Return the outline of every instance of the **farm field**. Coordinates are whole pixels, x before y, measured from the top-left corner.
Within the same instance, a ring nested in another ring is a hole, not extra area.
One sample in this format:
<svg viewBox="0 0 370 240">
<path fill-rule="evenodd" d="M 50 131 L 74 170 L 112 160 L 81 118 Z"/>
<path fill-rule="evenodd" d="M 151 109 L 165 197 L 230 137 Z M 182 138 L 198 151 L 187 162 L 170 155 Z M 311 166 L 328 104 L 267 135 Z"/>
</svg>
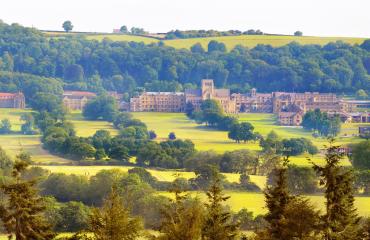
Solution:
<svg viewBox="0 0 370 240">
<path fill-rule="evenodd" d="M 196 38 L 183 39 L 161 40 L 165 45 L 179 49 L 183 48 L 188 49 L 195 44 L 199 43 L 206 49 L 209 42 L 215 40 L 224 43 L 229 51 L 233 49 L 237 45 L 241 45 L 250 48 L 252 48 L 259 44 L 266 44 L 276 47 L 283 46 L 292 42 L 297 42 L 302 45 L 309 44 L 313 44 L 324 45 L 330 42 L 341 41 L 351 44 L 361 44 L 366 38 L 336 37 L 326 37 L 304 36 L 301 37 L 293 36 L 265 35 L 242 35 L 240 36 L 224 36 L 218 37 Z M 96 40 L 101 41 L 106 38 L 115 41 L 127 41 L 142 42 L 145 44 L 159 42 L 159 40 L 151 37 L 139 36 L 120 34 L 116 34 L 82 33 L 49 32 L 45 32 L 46 35 L 52 37 L 62 37 L 68 35 L 72 35 L 83 36 L 90 40 Z"/>
<path fill-rule="evenodd" d="M 225 191 L 225 195 L 230 196 L 230 200 L 227 200 L 227 204 L 230 206 L 232 211 L 236 212 L 243 208 L 247 208 L 250 211 L 254 212 L 254 215 L 263 214 L 267 212 L 267 210 L 265 207 L 265 201 L 263 193 L 244 192 L 230 191 Z M 358 210 L 359 215 L 364 216 L 370 216 L 370 197 L 355 197 L 355 206 Z M 308 197 L 313 205 L 324 212 L 324 207 L 325 201 L 324 197 L 319 195 L 309 195 Z M 201 192 L 192 192 L 192 196 L 197 196 L 201 199 L 205 199 L 205 194 Z M 173 193 L 163 192 L 159 192 L 159 194 L 165 196 L 173 198 Z"/>
<path fill-rule="evenodd" d="M 228 50 L 232 50 L 236 45 L 241 45 L 250 48 L 252 48 L 259 44 L 266 44 L 270 45 L 274 47 L 279 47 L 290 43 L 294 41 L 299 43 L 303 45 L 308 44 L 313 44 L 324 45 L 330 42 L 341 41 L 351 44 L 361 44 L 366 38 L 335 37 L 317 37 L 305 36 L 301 37 L 293 36 L 283 36 L 261 35 L 243 35 L 239 36 L 225 36 L 219 37 L 197 38 L 182 39 L 166 40 L 162 40 L 165 45 L 179 49 L 183 48 L 188 49 L 195 44 L 199 43 L 206 49 L 209 42 L 213 40 L 219 41 L 224 43 Z M 87 39 L 92 40 L 96 40 L 100 41 L 107 38 L 113 41 L 129 41 L 142 42 L 146 44 L 154 43 L 160 41 L 153 38 L 141 36 L 136 36 L 120 34 L 89 34 L 85 35 Z"/>
<path fill-rule="evenodd" d="M 164 41 L 166 45 L 177 48 L 183 48 L 190 49 L 191 46 L 199 42 L 206 50 L 208 43 L 212 40 L 223 42 L 226 46 L 227 50 L 231 50 L 237 45 L 241 45 L 245 47 L 252 48 L 259 44 L 266 44 L 270 45 L 274 47 L 279 47 L 290 43 L 294 41 L 299 43 L 303 45 L 308 44 L 313 44 L 324 45 L 330 42 L 341 41 L 351 44 L 361 44 L 366 38 L 357 38 L 335 37 L 315 37 L 305 36 L 301 37 L 293 36 L 283 36 L 261 35 L 242 35 L 240 36 L 232 36 L 218 37 L 202 38 L 182 39 L 168 40 Z"/>
</svg>

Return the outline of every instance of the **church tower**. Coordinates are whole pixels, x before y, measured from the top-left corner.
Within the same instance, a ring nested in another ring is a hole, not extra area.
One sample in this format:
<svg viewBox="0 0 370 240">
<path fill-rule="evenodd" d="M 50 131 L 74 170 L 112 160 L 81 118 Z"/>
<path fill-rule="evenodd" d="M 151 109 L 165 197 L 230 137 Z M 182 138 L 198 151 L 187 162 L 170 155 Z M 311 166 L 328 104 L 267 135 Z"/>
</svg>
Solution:
<svg viewBox="0 0 370 240">
<path fill-rule="evenodd" d="M 203 79 L 202 82 L 202 98 L 203 100 L 212 99 L 212 98 L 214 95 L 214 83 L 212 79 Z"/>
</svg>

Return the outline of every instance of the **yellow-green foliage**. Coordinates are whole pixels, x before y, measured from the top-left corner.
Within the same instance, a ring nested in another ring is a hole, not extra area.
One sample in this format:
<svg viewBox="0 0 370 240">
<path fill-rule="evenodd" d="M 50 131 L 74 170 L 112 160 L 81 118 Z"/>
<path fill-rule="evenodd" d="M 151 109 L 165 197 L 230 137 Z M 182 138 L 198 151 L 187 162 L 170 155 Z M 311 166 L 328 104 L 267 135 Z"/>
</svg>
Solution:
<svg viewBox="0 0 370 240">
<path fill-rule="evenodd" d="M 234 191 L 225 191 L 226 195 L 231 196 L 227 203 L 234 212 L 238 211 L 243 208 L 247 208 L 248 210 L 253 211 L 255 215 L 267 213 L 267 209 L 265 207 L 265 199 L 263 193 L 240 192 Z M 370 197 L 355 197 L 355 206 L 358 210 L 358 213 L 362 216 L 370 216 L 370 207 L 369 209 L 370 201 Z M 308 197 L 311 201 L 315 207 L 324 211 L 325 202 L 325 198 L 323 196 L 315 195 L 310 195 L 306 197 Z M 202 199 L 205 199 L 205 194 L 203 193 L 197 192 L 192 195 L 197 196 Z M 160 192 L 159 194 L 169 197 L 173 197 L 173 194 L 166 192 Z"/>
</svg>

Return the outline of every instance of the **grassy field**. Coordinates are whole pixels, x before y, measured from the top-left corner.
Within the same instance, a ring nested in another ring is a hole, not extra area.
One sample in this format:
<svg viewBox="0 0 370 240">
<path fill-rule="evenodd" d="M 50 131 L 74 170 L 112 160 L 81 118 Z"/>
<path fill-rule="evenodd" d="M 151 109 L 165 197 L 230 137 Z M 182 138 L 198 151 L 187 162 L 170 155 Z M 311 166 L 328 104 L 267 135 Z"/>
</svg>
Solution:
<svg viewBox="0 0 370 240">
<path fill-rule="evenodd" d="M 293 36 L 283 36 L 261 35 L 243 35 L 239 36 L 226 36 L 220 37 L 198 38 L 183 39 L 165 40 L 161 40 L 167 45 L 179 49 L 183 48 L 190 49 L 194 44 L 199 43 L 206 49 L 208 44 L 212 39 L 224 43 L 228 50 L 232 50 L 236 45 L 241 45 L 250 48 L 252 48 L 259 44 L 268 44 L 274 47 L 279 47 L 293 42 L 297 42 L 303 45 L 308 44 L 313 44 L 324 45 L 330 42 L 341 41 L 351 44 L 361 44 L 367 38 L 338 37 L 323 37 L 305 36 L 301 37 Z M 75 33 L 53 32 L 45 32 L 46 36 L 57 37 L 62 37 L 68 35 L 79 35 L 84 36 L 88 39 L 101 41 L 106 38 L 107 38 L 113 41 L 127 41 L 142 42 L 146 44 L 154 43 L 160 41 L 154 38 L 142 36 L 137 36 L 121 34 L 91 34 Z"/>
<path fill-rule="evenodd" d="M 215 40 L 221 42 L 225 44 L 228 50 L 232 50 L 236 45 L 241 45 L 249 48 L 253 48 L 258 44 L 268 44 L 274 47 L 279 47 L 285 45 L 294 41 L 299 43 L 303 45 L 306 44 L 313 44 L 324 45 L 330 42 L 341 41 L 351 44 L 360 44 L 366 39 L 362 38 L 356 38 L 334 37 L 312 37 L 280 36 L 255 35 L 243 35 L 239 36 L 232 36 L 218 37 L 204 38 L 182 39 L 168 40 L 164 41 L 166 45 L 171 46 L 177 48 L 183 48 L 190 49 L 191 46 L 199 42 L 206 50 L 208 44 L 211 40 Z"/>
<path fill-rule="evenodd" d="M 84 119 L 80 112 L 71 112 L 67 117 L 67 119 L 73 123 L 76 131 L 76 134 L 79 136 L 86 137 L 94 135 L 96 131 L 101 130 L 101 129 L 108 130 L 112 135 L 116 135 L 117 134 L 117 130 L 112 127 L 114 126 L 110 123 L 105 121 L 88 121 Z"/>
<path fill-rule="evenodd" d="M 157 134 L 159 139 L 166 139 L 169 133 L 174 131 L 177 137 L 183 139 L 189 139 L 193 141 L 197 150 L 214 150 L 217 152 L 223 152 L 241 149 L 260 150 L 258 143 L 254 143 L 238 144 L 228 139 L 227 132 L 213 130 L 189 120 L 184 114 L 174 113 L 145 113 L 137 112 L 133 115 L 147 124 L 149 129 L 154 130 Z M 240 121 L 246 121 L 251 123 L 255 128 L 255 130 L 265 136 L 272 130 L 276 131 L 282 138 L 304 137 L 312 140 L 319 148 L 323 148 L 327 141 L 325 138 L 313 138 L 310 132 L 304 130 L 298 127 L 291 127 L 275 125 L 275 118 L 273 114 L 240 114 L 238 117 Z M 342 129 L 342 133 L 338 137 L 337 144 L 345 144 L 354 143 L 360 141 L 360 138 L 351 135 L 357 131 L 358 124 L 343 124 Z M 311 165 L 306 157 L 311 157 L 317 163 L 323 163 L 323 155 L 310 156 L 303 155 L 290 158 L 292 162 L 299 165 Z M 349 165 L 348 160 L 344 160 L 342 165 Z"/>
<path fill-rule="evenodd" d="M 232 210 L 236 212 L 243 208 L 247 208 L 249 211 L 253 211 L 255 215 L 267 213 L 267 209 L 265 207 L 265 199 L 262 193 L 243 192 L 231 191 L 226 191 L 225 194 L 230 197 L 227 203 L 231 208 Z M 358 210 L 358 213 L 362 216 L 370 216 L 370 197 L 355 197 L 355 206 Z M 311 195 L 307 196 L 315 207 L 324 211 L 324 207 L 325 201 L 324 197 L 319 195 Z M 201 192 L 195 192 L 192 196 L 198 196 L 201 200 L 205 199 L 205 194 Z M 161 195 L 169 197 L 173 197 L 173 194 L 166 192 L 160 192 Z"/>
</svg>

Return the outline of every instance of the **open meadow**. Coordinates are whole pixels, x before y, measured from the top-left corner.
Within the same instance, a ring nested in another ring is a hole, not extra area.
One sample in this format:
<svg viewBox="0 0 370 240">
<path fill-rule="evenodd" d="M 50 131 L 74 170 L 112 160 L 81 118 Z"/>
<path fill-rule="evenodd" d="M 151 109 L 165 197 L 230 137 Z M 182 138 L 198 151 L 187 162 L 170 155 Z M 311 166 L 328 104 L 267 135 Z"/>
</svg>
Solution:
<svg viewBox="0 0 370 240">
<path fill-rule="evenodd" d="M 224 43 L 229 51 L 233 49 L 236 45 L 241 45 L 245 47 L 252 48 L 260 44 L 270 45 L 274 47 L 278 47 L 283 46 L 292 42 L 296 42 L 303 45 L 310 44 L 324 45 L 331 42 L 342 41 L 349 44 L 361 44 L 367 38 L 338 37 L 333 37 L 297 36 L 266 35 L 241 35 L 239 36 L 225 36 L 217 37 L 195 38 L 183 39 L 161 40 L 165 45 L 179 49 L 183 48 L 188 49 L 195 44 L 199 43 L 206 49 L 210 41 L 215 40 Z M 49 32 L 44 33 L 51 37 L 62 37 L 68 35 L 68 34 L 73 35 L 83 36 L 90 40 L 96 40 L 101 41 L 106 38 L 115 41 L 127 41 L 142 42 L 146 44 L 159 42 L 159 40 L 151 37 L 140 36 L 120 34 L 97 34 L 70 33 L 56 32 L 58 33 Z"/>
<path fill-rule="evenodd" d="M 259 214 L 263 214 L 267 212 L 267 210 L 265 207 L 265 199 L 263 193 L 244 192 L 232 191 L 225 191 L 225 195 L 230 197 L 227 201 L 227 203 L 230 207 L 232 211 L 236 212 L 243 208 L 247 208 L 248 210 L 253 212 L 255 216 Z M 358 210 L 359 215 L 364 216 L 370 216 L 370 197 L 355 197 L 355 206 Z M 318 209 L 324 212 L 325 201 L 324 197 L 320 195 L 307 195 L 313 205 Z M 192 192 L 192 196 L 196 196 L 203 200 L 207 198 L 203 192 Z M 173 198 L 173 194 L 168 192 L 159 192 L 159 194 L 168 197 Z"/>
</svg>

